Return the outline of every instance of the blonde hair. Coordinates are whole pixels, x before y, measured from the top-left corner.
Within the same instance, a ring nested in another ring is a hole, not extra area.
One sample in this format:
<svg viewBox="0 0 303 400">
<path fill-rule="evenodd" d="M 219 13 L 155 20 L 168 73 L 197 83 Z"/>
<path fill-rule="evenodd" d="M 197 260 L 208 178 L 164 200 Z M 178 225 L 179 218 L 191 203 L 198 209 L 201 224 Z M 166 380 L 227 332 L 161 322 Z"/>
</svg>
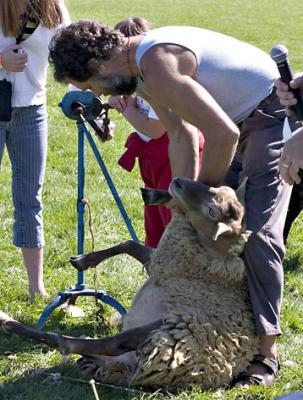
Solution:
<svg viewBox="0 0 303 400">
<path fill-rule="evenodd" d="M 48 28 L 55 28 L 62 23 L 62 16 L 58 2 L 58 0 L 26 0 L 26 10 L 31 16 L 37 20 L 44 26 Z M 0 24 L 5 36 L 18 36 L 21 32 L 21 16 L 24 10 L 24 0 L 0 0 Z"/>
<path fill-rule="evenodd" d="M 153 27 L 151 23 L 145 19 L 140 17 L 134 17 L 132 18 L 128 18 L 123 20 L 119 22 L 115 25 L 114 29 L 119 30 L 126 37 L 135 36 L 148 31 L 149 30 L 153 29 Z"/>
</svg>

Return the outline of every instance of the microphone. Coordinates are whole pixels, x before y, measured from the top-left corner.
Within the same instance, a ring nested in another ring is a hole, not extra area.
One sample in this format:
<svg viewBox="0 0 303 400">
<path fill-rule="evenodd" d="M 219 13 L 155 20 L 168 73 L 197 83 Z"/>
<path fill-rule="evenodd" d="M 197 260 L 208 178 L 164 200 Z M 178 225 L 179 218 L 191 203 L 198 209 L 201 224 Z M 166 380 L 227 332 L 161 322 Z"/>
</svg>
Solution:
<svg viewBox="0 0 303 400">
<path fill-rule="evenodd" d="M 293 79 L 291 70 L 288 57 L 288 49 L 284 45 L 280 44 L 272 48 L 270 54 L 271 58 L 274 60 L 277 65 L 281 78 L 285 83 L 289 85 L 290 81 Z M 294 95 L 297 100 L 297 104 L 293 106 L 298 121 L 303 121 L 303 100 L 301 94 L 300 89 L 294 89 L 289 86 L 290 90 Z"/>
</svg>

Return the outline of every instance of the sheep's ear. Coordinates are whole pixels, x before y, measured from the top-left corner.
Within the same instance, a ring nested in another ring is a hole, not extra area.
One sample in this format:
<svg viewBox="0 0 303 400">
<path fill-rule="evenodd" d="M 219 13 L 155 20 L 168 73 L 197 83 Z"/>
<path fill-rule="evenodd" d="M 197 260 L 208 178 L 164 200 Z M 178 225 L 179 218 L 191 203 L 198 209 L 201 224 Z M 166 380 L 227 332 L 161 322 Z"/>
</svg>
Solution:
<svg viewBox="0 0 303 400">
<path fill-rule="evenodd" d="M 244 178 L 240 184 L 237 190 L 236 189 L 236 194 L 238 199 L 243 206 L 244 204 L 245 194 L 246 190 L 246 186 L 248 178 L 249 177 L 244 177 Z"/>
<path fill-rule="evenodd" d="M 231 232 L 232 230 L 231 226 L 228 225 L 222 222 L 218 222 L 217 226 L 217 230 L 215 232 L 212 237 L 212 240 L 216 241 L 220 235 L 227 232 Z"/>
</svg>

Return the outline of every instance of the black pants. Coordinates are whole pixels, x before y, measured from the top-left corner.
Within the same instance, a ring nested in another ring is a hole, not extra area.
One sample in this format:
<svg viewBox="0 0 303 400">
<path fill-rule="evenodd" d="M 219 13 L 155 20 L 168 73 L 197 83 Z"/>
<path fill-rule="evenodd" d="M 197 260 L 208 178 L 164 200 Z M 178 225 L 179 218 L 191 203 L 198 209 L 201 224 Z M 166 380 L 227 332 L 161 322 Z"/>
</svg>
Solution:
<svg viewBox="0 0 303 400">
<path fill-rule="evenodd" d="M 298 184 L 294 184 L 292 191 L 286 219 L 284 229 L 283 235 L 284 237 L 284 243 L 286 243 L 290 229 L 292 224 L 298 216 L 303 208 L 303 183 L 302 181 Z"/>
</svg>

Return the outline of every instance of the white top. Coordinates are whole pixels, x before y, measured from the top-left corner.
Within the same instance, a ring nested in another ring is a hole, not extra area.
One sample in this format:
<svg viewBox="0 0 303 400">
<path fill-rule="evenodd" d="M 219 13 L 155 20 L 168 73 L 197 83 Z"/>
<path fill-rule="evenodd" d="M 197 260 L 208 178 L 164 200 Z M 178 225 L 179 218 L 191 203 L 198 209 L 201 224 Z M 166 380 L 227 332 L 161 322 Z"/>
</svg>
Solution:
<svg viewBox="0 0 303 400">
<path fill-rule="evenodd" d="M 61 27 L 69 25 L 71 21 L 67 9 L 62 1 L 59 2 L 63 17 L 63 22 L 58 28 L 49 29 L 39 24 L 35 31 L 31 34 L 29 38 L 20 43 L 28 55 L 28 63 L 23 72 L 10 72 L 0 69 L 0 79 L 6 79 L 11 82 L 13 91 L 12 96 L 12 107 L 23 107 L 31 105 L 40 105 L 46 102 L 46 85 L 49 48 L 48 47 L 51 39 L 58 29 Z M 0 53 L 4 51 L 8 46 L 16 44 L 16 37 L 5 37 L 0 26 Z"/>
<path fill-rule="evenodd" d="M 141 60 L 145 53 L 152 47 L 164 43 L 180 45 L 190 50 L 195 56 L 197 61 L 196 74 L 196 79 L 213 97 L 234 122 L 238 123 L 244 120 L 257 106 L 261 101 L 269 95 L 279 74 L 276 65 L 269 55 L 263 51 L 249 44 L 223 34 L 195 27 L 177 26 L 170 26 L 156 29 L 146 32 L 143 39 L 136 50 L 135 58 L 139 69 Z M 137 80 L 140 89 L 145 90 L 143 76 Z"/>
<path fill-rule="evenodd" d="M 149 118 L 158 120 L 159 119 L 156 114 L 155 112 L 148 102 L 141 97 L 137 95 L 136 97 L 136 101 L 137 109 L 141 112 L 147 115 L 148 117 Z M 137 131 L 137 133 L 140 137 L 142 140 L 147 142 L 151 140 L 151 138 L 147 136 L 142 133 Z"/>
</svg>

